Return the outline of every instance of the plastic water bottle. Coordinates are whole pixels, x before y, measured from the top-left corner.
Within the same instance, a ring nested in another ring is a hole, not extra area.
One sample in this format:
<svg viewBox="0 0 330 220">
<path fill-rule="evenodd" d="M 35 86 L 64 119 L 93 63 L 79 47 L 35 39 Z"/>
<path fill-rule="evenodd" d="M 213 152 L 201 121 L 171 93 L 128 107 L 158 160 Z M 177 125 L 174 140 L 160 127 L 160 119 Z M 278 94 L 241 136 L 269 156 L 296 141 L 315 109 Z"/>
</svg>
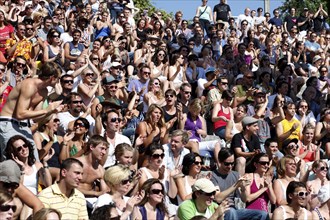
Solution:
<svg viewBox="0 0 330 220">
<path fill-rule="evenodd" d="M 210 167 L 210 154 L 208 153 L 207 152 L 204 156 L 204 158 L 203 163 L 204 161 L 204 166 L 209 167 Z"/>
</svg>

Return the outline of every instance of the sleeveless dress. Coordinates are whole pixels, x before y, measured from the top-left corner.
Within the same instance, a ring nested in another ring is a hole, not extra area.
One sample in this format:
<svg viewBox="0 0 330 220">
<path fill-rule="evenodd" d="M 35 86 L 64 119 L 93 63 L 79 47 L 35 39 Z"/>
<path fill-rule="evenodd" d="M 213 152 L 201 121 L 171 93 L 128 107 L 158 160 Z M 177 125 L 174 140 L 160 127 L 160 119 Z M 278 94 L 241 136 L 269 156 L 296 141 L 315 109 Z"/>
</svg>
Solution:
<svg viewBox="0 0 330 220">
<path fill-rule="evenodd" d="M 189 131 L 191 131 L 192 135 L 190 138 L 190 140 L 197 140 L 199 142 L 201 141 L 201 137 L 200 136 L 197 132 L 198 129 L 202 129 L 202 122 L 198 116 L 196 122 L 196 124 L 191 117 L 191 116 L 190 112 L 188 112 L 186 121 L 184 126 L 184 130 Z"/>
<path fill-rule="evenodd" d="M 287 219 L 286 211 L 284 207 L 282 206 L 278 206 L 281 208 L 282 208 L 284 214 L 283 215 L 283 219 Z M 307 220 L 308 216 L 307 214 L 307 210 L 304 208 L 302 208 L 304 212 L 304 220 Z"/>
<path fill-rule="evenodd" d="M 26 175 L 25 173 L 24 178 L 23 185 L 29 189 L 34 195 L 37 195 L 38 181 L 38 174 L 37 176 L 38 171 L 35 164 L 32 165 L 33 173 L 29 175 Z"/>
<path fill-rule="evenodd" d="M 165 218 L 165 213 L 163 212 L 158 208 L 156 208 L 156 219 L 159 220 L 164 220 Z M 142 216 L 142 220 L 148 220 L 147 218 L 147 214 L 146 210 L 144 206 L 138 206 Z"/>
<path fill-rule="evenodd" d="M 54 142 L 52 146 L 52 149 L 54 149 L 54 154 L 48 161 L 49 168 L 50 167 L 60 168 L 60 162 L 59 158 L 61 149 L 57 139 L 57 137 L 58 136 L 54 135 Z M 40 134 L 44 140 L 42 142 L 42 147 L 46 146 L 49 141 L 43 133 L 40 133 Z"/>
<path fill-rule="evenodd" d="M 249 202 L 246 203 L 246 208 L 249 209 L 259 210 L 263 211 L 268 212 L 268 200 L 269 202 L 268 192 L 267 194 L 268 189 L 264 192 L 257 198 L 253 201 Z M 253 175 L 253 181 L 251 185 L 250 190 L 251 194 L 255 193 L 255 192 L 259 191 L 258 186 L 257 188 L 256 182 L 254 176 L 254 172 Z"/>
</svg>

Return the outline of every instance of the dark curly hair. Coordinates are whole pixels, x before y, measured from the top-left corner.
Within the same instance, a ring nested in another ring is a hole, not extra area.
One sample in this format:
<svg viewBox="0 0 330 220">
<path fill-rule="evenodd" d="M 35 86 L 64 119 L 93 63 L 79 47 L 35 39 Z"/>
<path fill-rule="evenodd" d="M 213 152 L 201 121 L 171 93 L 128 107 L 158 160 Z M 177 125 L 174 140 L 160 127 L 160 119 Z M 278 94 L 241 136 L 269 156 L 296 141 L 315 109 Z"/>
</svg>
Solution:
<svg viewBox="0 0 330 220">
<path fill-rule="evenodd" d="M 182 168 L 182 173 L 185 175 L 189 175 L 189 171 L 192 165 L 194 164 L 196 157 L 200 157 L 201 161 L 202 159 L 202 157 L 197 153 L 191 152 L 193 153 L 189 153 L 184 156 L 182 164 L 185 165 Z"/>
<path fill-rule="evenodd" d="M 29 166 L 32 166 L 35 162 L 36 160 L 34 154 L 34 149 L 31 143 L 24 137 L 20 135 L 16 135 L 14 136 L 13 136 L 8 140 L 7 145 L 5 150 L 5 154 L 7 159 L 12 158 L 12 154 L 15 156 L 17 156 L 17 152 L 18 153 L 14 146 L 13 147 L 14 142 L 19 141 L 17 140 L 22 140 L 27 146 L 29 150 L 28 163 Z"/>
</svg>

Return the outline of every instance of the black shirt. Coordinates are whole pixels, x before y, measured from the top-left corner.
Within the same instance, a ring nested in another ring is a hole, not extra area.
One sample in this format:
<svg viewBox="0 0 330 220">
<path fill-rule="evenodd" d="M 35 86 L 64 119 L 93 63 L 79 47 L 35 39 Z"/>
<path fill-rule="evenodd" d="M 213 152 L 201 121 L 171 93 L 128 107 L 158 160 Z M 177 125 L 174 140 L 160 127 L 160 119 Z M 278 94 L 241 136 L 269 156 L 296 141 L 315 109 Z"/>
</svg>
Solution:
<svg viewBox="0 0 330 220">
<path fill-rule="evenodd" d="M 241 148 L 243 152 L 254 152 L 254 150 L 260 149 L 260 144 L 259 139 L 256 135 L 252 134 L 251 137 L 250 141 L 246 140 L 244 137 L 243 132 L 241 132 L 236 134 L 235 134 L 232 139 L 231 145 L 231 149 L 234 151 L 235 148 Z"/>
<path fill-rule="evenodd" d="M 222 3 L 215 5 L 213 11 L 213 12 L 217 12 L 216 22 L 218 20 L 220 20 L 228 22 L 229 18 L 229 13 L 231 10 L 229 5 Z"/>
</svg>

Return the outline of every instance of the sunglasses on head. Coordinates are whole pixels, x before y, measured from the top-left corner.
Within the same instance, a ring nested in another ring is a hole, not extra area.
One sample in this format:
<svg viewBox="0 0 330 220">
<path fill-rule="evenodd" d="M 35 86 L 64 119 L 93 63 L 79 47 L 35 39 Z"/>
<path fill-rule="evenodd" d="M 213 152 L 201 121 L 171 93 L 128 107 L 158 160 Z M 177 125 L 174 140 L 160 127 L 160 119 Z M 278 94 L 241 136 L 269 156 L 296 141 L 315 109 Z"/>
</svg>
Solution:
<svg viewBox="0 0 330 220">
<path fill-rule="evenodd" d="M 161 194 L 159 193 L 163 194 L 163 190 L 157 189 L 152 189 L 151 192 L 153 194 Z"/>
<path fill-rule="evenodd" d="M 307 197 L 309 194 L 309 192 L 305 192 L 301 191 L 301 192 L 294 193 L 294 194 L 299 196 L 300 197 L 304 197 L 302 196 Z"/>
<path fill-rule="evenodd" d="M 259 161 L 258 163 L 261 165 L 269 165 L 270 162 L 268 161 Z"/>
<path fill-rule="evenodd" d="M 225 167 L 226 166 L 231 166 L 229 165 L 234 166 L 235 162 L 224 162 Z"/>
<path fill-rule="evenodd" d="M 75 122 L 74 127 L 84 127 L 86 126 L 82 123 L 78 123 L 80 122 L 76 123 Z"/>
<path fill-rule="evenodd" d="M 9 211 L 11 208 L 13 212 L 15 212 L 17 208 L 17 206 L 15 205 L 1 205 L 0 207 L 0 211 L 3 212 Z"/>
<path fill-rule="evenodd" d="M 111 118 L 110 121 L 113 123 L 118 122 L 119 123 L 123 120 L 120 118 L 113 117 L 115 118 Z"/>
<path fill-rule="evenodd" d="M 126 184 L 131 182 L 131 179 L 124 179 L 126 180 L 122 180 L 121 183 L 122 185 L 126 185 Z"/>
<path fill-rule="evenodd" d="M 17 153 L 18 152 L 21 152 L 24 147 L 25 149 L 29 147 L 25 144 L 22 145 L 16 148 Z"/>
<path fill-rule="evenodd" d="M 16 189 L 20 186 L 19 185 L 18 183 L 10 182 L 12 183 L 3 182 L 3 187 L 8 189 L 11 188 Z"/>
<path fill-rule="evenodd" d="M 153 154 L 152 157 L 154 159 L 159 159 L 159 158 L 163 159 L 165 156 L 165 154 L 163 153 L 161 154 Z"/>
<path fill-rule="evenodd" d="M 200 193 L 206 196 L 211 197 L 209 196 L 213 196 L 217 193 L 215 191 L 213 192 L 207 193 L 203 191 L 200 191 Z"/>
</svg>

